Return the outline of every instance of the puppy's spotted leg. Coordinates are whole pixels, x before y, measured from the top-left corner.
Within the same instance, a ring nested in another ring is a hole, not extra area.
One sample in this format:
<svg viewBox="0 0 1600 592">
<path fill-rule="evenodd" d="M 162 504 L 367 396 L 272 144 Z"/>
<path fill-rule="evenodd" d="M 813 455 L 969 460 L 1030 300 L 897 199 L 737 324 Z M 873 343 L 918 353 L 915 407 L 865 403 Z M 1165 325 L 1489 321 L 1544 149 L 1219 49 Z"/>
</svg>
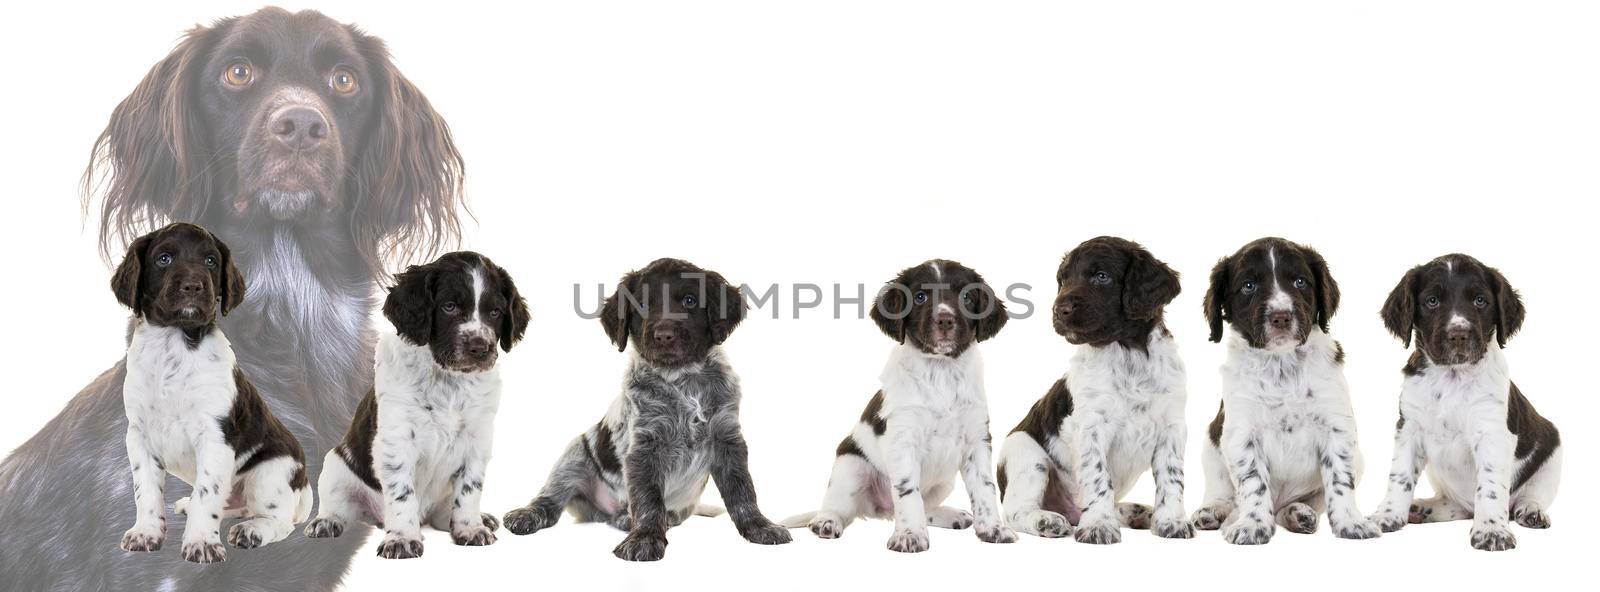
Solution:
<svg viewBox="0 0 1600 592">
<path fill-rule="evenodd" d="M 379 430 L 374 443 L 375 473 L 382 488 L 384 536 L 376 553 L 381 557 L 392 559 L 404 559 L 420 557 L 423 551 L 419 494 L 415 489 L 418 452 L 411 444 L 407 433 L 393 433 L 382 428 L 386 425 L 410 425 L 405 421 L 384 422 L 380 405 Z"/>
<path fill-rule="evenodd" d="M 1473 447 L 1473 452 L 1477 467 L 1477 486 L 1472 513 L 1474 522 L 1471 533 L 1471 543 L 1474 548 L 1489 551 L 1509 550 L 1516 547 L 1516 539 L 1509 529 L 1510 481 L 1512 475 L 1513 453 L 1511 444 L 1516 440 L 1502 425 L 1499 430 L 1490 430 L 1479 436 Z"/>
<path fill-rule="evenodd" d="M 836 457 L 820 510 L 804 523 L 818 539 L 838 539 L 856 516 L 875 513 L 870 508 L 875 502 L 867 497 L 871 495 L 872 481 L 882 479 L 875 468 L 857 453 L 846 453 Z"/>
<path fill-rule="evenodd" d="M 1409 509 L 1407 521 L 1411 524 L 1442 522 L 1471 519 L 1473 515 L 1471 510 L 1441 495 L 1431 498 L 1413 501 Z"/>
<path fill-rule="evenodd" d="M 468 444 L 473 449 L 465 454 L 465 462 L 451 475 L 452 497 L 449 528 L 454 544 L 464 546 L 487 546 L 496 542 L 495 534 L 485 521 L 485 515 L 479 511 L 486 466 L 489 455 L 487 448 L 491 435 L 481 434 L 472 437 Z"/>
<path fill-rule="evenodd" d="M 559 519 L 563 509 L 578 493 L 583 484 L 596 477 L 596 471 L 585 435 L 581 435 L 572 441 L 557 461 L 539 494 L 525 506 L 506 513 L 502 519 L 507 530 L 517 535 L 527 535 L 555 525 Z"/>
<path fill-rule="evenodd" d="M 889 474 L 894 510 L 895 532 L 888 542 L 888 548 L 893 551 L 911 553 L 926 551 L 929 547 L 928 527 L 923 497 L 920 492 L 921 474 L 921 461 L 918 452 L 921 435 L 908 427 L 890 423 L 885 438 L 888 456 Z"/>
<path fill-rule="evenodd" d="M 220 431 L 195 448 L 196 473 L 190 502 L 187 508 L 187 522 L 183 536 L 182 556 L 185 560 L 197 563 L 210 563 L 224 561 L 225 554 L 220 533 L 220 525 L 227 499 L 231 494 L 233 485 L 234 451 L 224 444 Z"/>
<path fill-rule="evenodd" d="M 1080 487 L 1084 496 L 1083 505 L 1084 509 L 1074 536 L 1078 542 L 1094 544 L 1114 544 L 1120 542 L 1121 518 L 1117 510 L 1106 460 L 1111 428 L 1099 417 L 1084 417 L 1082 425 L 1076 434 L 1075 442 L 1079 455 L 1078 474 Z"/>
<path fill-rule="evenodd" d="M 1235 483 L 1236 501 L 1235 516 L 1223 533 L 1224 539 L 1233 544 L 1244 545 L 1257 545 L 1269 542 L 1275 531 L 1270 504 L 1271 497 L 1267 467 L 1254 434 L 1241 430 L 1229 430 L 1226 425 L 1222 440 L 1222 457 L 1229 467 Z"/>
<path fill-rule="evenodd" d="M 1560 480 L 1560 472 L 1563 452 L 1558 446 L 1541 468 L 1521 486 L 1517 488 L 1512 508 L 1512 517 L 1519 524 L 1527 528 L 1540 529 L 1551 527 L 1551 520 L 1546 510 L 1553 502 Z"/>
<path fill-rule="evenodd" d="M 969 528 L 973 525 L 974 521 L 972 514 L 963 510 L 944 506 L 939 506 L 929 510 L 929 524 L 934 527 L 957 530 Z"/>
<path fill-rule="evenodd" d="M 1206 500 L 1191 518 L 1191 524 L 1198 530 L 1218 530 L 1228 523 L 1234 514 L 1236 496 L 1231 476 L 1222 457 L 1220 449 L 1208 440 L 1202 451 L 1202 464 L 1206 485 L 1205 492 Z"/>
<path fill-rule="evenodd" d="M 279 541 L 288 536 L 295 529 L 295 513 L 299 507 L 301 493 L 309 495 L 308 491 L 291 489 L 290 484 L 293 473 L 301 468 L 301 464 L 293 458 L 285 456 L 266 461 L 257 465 L 240 479 L 240 487 L 244 489 L 245 505 L 244 512 L 248 519 L 233 525 L 229 531 L 228 543 L 243 549 L 255 548 Z"/>
<path fill-rule="evenodd" d="M 661 450 L 665 445 L 659 441 L 651 426 L 641 425 L 634 428 L 633 444 L 624 461 L 629 497 L 629 513 L 632 518 L 632 529 L 626 537 L 612 552 L 616 557 L 630 561 L 656 561 L 663 558 L 668 541 L 665 535 L 668 522 L 663 496 L 661 468 L 670 464 Z"/>
<path fill-rule="evenodd" d="M 1354 438 L 1353 421 L 1342 421 L 1331 427 L 1321 457 L 1321 474 L 1330 528 L 1337 537 L 1347 539 L 1368 539 L 1380 536 L 1381 530 L 1376 522 L 1367 518 L 1359 511 L 1354 498 L 1355 481 L 1356 445 Z"/>
<path fill-rule="evenodd" d="M 1018 432 L 1007 437 L 1001 453 L 1002 460 L 998 469 L 1008 486 L 1002 493 L 1002 501 L 1006 522 L 1018 531 L 1043 537 L 1058 538 L 1071 534 L 1072 526 L 1064 515 L 1042 509 L 1042 502 L 1048 488 L 1053 462 L 1044 450 L 1026 433 Z"/>
<path fill-rule="evenodd" d="M 161 549 L 166 533 L 166 522 L 163 512 L 165 470 L 160 461 L 146 448 L 143 431 L 130 424 L 125 440 L 132 473 L 136 512 L 135 523 L 123 536 L 120 545 L 123 550 L 136 552 L 155 551 Z"/>
<path fill-rule="evenodd" d="M 741 536 L 751 543 L 767 545 L 785 544 L 792 540 L 787 530 L 771 522 L 760 510 L 754 486 L 748 468 L 748 449 L 738 423 L 729 415 L 719 415 L 714 425 L 715 433 L 714 464 L 711 472 L 717 488 L 721 493 L 729 515 Z"/>
<path fill-rule="evenodd" d="M 1393 532 L 1402 528 L 1408 521 L 1408 515 L 1419 473 L 1425 465 L 1425 454 L 1415 422 L 1406 422 L 1402 416 L 1395 435 L 1393 456 L 1386 495 L 1372 519 L 1383 532 Z"/>
<path fill-rule="evenodd" d="M 1156 493 L 1152 529 L 1155 535 L 1164 538 L 1193 538 L 1194 528 L 1187 519 L 1183 504 L 1184 484 L 1183 460 L 1187 429 L 1181 422 L 1167 424 L 1159 437 L 1152 459 L 1152 470 Z"/>
<path fill-rule="evenodd" d="M 992 472 L 992 443 L 986 420 L 977 425 L 961 467 L 963 483 L 970 496 L 975 533 L 980 540 L 990 543 L 1011 543 L 1017 540 L 1016 533 L 1001 520 L 997 489 Z"/>
<path fill-rule="evenodd" d="M 317 515 L 305 526 L 304 535 L 310 538 L 340 537 L 350 525 L 358 524 L 368 517 L 366 507 L 381 505 L 381 500 L 372 499 L 378 494 L 363 482 L 348 466 L 340 455 L 338 448 L 325 455 L 320 476 L 317 485 L 317 496 L 318 506 Z"/>
</svg>

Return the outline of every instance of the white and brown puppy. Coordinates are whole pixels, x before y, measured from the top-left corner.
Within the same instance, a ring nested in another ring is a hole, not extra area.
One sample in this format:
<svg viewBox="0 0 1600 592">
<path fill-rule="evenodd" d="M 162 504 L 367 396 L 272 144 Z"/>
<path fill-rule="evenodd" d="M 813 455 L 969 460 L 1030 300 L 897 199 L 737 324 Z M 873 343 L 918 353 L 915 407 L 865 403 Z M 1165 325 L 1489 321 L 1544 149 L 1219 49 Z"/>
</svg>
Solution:
<svg viewBox="0 0 1600 592">
<path fill-rule="evenodd" d="M 608 337 L 620 352 L 634 345 L 621 394 L 597 424 L 576 438 L 557 461 L 539 495 L 527 505 L 504 515 L 507 529 L 522 536 L 553 526 L 564 509 L 580 522 L 603 522 L 629 534 L 612 552 L 625 561 L 655 561 L 665 556 L 666 531 L 692 515 L 715 516 L 723 510 L 699 503 L 708 480 L 714 480 L 739 534 L 752 543 L 768 545 L 790 543 L 789 532 L 769 521 L 760 511 L 748 466 L 748 450 L 739 422 L 740 384 L 721 346 L 746 314 L 741 291 L 718 274 L 680 259 L 663 258 L 625 276 L 602 308 L 600 320 Z"/>
<path fill-rule="evenodd" d="M 217 326 L 217 313 L 225 315 L 242 301 L 246 287 L 227 246 L 199 226 L 178 222 L 136 239 L 110 282 L 119 301 L 133 310 L 134 318 L 127 354 L 123 396 L 128 422 L 126 445 L 133 476 L 136 522 L 123 536 L 120 547 L 128 551 L 156 551 L 164 544 L 166 525 L 162 504 L 166 472 L 194 486 L 190 497 L 178 500 L 173 510 L 187 516 L 181 556 L 191 562 L 208 563 L 225 560 L 220 531 L 223 518 L 246 518 L 229 529 L 228 543 L 240 548 L 254 548 L 284 539 L 311 511 L 312 493 L 307 484 L 302 447 L 273 414 L 237 365 L 230 343 Z"/>
<path fill-rule="evenodd" d="M 1179 275 L 1137 243 L 1114 237 L 1100 237 L 1084 242 L 1066 254 L 1057 271 L 1058 292 L 1053 307 L 1054 330 L 1078 347 L 1068 370 L 1005 439 L 997 472 L 1007 522 L 1020 531 L 1048 537 L 1067 536 L 1075 527 L 1079 542 L 1107 544 L 1120 542 L 1120 526 L 1148 529 L 1165 538 L 1191 538 L 1195 534 L 1183 510 L 1186 376 L 1174 339 L 1163 323 L 1163 307 L 1179 294 Z M 1156 507 L 1120 502 L 1142 474 L 1153 469 L 1156 489 Z"/>
<path fill-rule="evenodd" d="M 360 401 L 345 439 L 327 454 L 317 488 L 321 503 L 317 517 L 304 529 L 308 537 L 338 537 L 352 521 L 375 521 L 387 532 L 376 553 L 381 557 L 399 559 L 418 557 L 423 553 L 421 525 L 449 532 L 456 545 L 481 546 L 495 543 L 496 518 L 478 511 L 501 389 L 496 346 L 507 352 L 521 339 L 529 321 L 529 310 L 508 273 L 485 257 L 474 252 L 454 252 L 398 275 L 382 309 L 397 331 L 380 336 L 376 355 L 374 388 Z"/>
<path fill-rule="evenodd" d="M 1378 526 L 1359 512 L 1352 494 L 1363 466 L 1345 373 L 1343 348 L 1327 334 L 1328 324 L 1339 304 L 1339 290 L 1323 257 L 1312 249 L 1280 238 L 1262 238 L 1219 261 L 1212 271 L 1204 306 L 1213 342 L 1223 339 L 1223 321 L 1228 323 L 1227 358 L 1221 369 L 1223 382 L 1222 405 L 1210 426 L 1203 459 L 1207 486 L 1205 504 L 1193 515 L 1196 528 L 1223 529 L 1227 542 L 1244 545 L 1266 544 L 1275 533 L 1275 523 L 1295 533 L 1314 533 L 1324 507 L 1335 536 L 1361 540 L 1380 536 Z"/>
<path fill-rule="evenodd" d="M 1508 526 L 1511 519 L 1528 528 L 1547 528 L 1551 522 L 1546 512 L 1555 497 L 1560 478 L 1561 452 L 1559 434 L 1552 423 L 1540 415 L 1511 381 L 1502 347 L 1521 327 L 1525 311 L 1518 295 L 1500 272 L 1467 255 L 1450 254 L 1409 270 L 1391 293 L 1381 313 L 1388 329 L 1409 346 L 1414 334 L 1417 348 L 1404 368 L 1394 454 L 1387 495 L 1374 517 L 1385 532 L 1396 531 L 1406 524 L 1473 519 L 1470 542 L 1474 548 L 1493 551 L 1515 548 L 1516 540 Z M 1417 476 L 1425 467 L 1436 496 L 1412 503 Z"/>
<path fill-rule="evenodd" d="M 837 538 L 855 517 L 894 518 L 896 530 L 887 543 L 890 550 L 916 553 L 929 548 L 928 525 L 961 530 L 975 524 L 977 537 L 986 542 L 1011 543 L 1017 536 L 1001 519 L 991 464 L 991 441 L 981 359 L 975 344 L 993 337 L 1008 320 L 1002 302 L 978 273 L 954 261 L 934 260 L 904 270 L 881 290 L 870 314 L 881 330 L 897 343 L 881 376 L 882 388 L 872 398 L 854 429 L 838 446 L 832 473 L 820 510 L 785 519 L 785 527 L 809 527 L 818 538 Z M 971 497 L 972 513 L 940 505 L 951 492 L 958 473 Z"/>
</svg>

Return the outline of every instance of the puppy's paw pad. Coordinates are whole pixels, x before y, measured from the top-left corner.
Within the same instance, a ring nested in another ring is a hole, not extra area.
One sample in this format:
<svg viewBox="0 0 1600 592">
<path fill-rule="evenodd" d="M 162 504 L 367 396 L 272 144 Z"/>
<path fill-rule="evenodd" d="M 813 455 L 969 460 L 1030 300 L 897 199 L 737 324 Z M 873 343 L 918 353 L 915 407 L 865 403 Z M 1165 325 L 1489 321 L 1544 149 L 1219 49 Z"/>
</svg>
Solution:
<svg viewBox="0 0 1600 592">
<path fill-rule="evenodd" d="M 839 521 L 832 519 L 819 519 L 812 522 L 809 527 L 812 533 L 819 538 L 826 539 L 836 539 L 842 536 L 844 530 L 843 526 Z"/>
<path fill-rule="evenodd" d="M 1006 544 L 1016 542 L 1018 538 L 1014 530 L 1006 526 L 1001 525 L 988 527 L 982 526 L 978 527 L 975 532 L 978 538 L 983 542 L 989 543 Z"/>
<path fill-rule="evenodd" d="M 772 524 L 768 524 L 740 534 L 749 542 L 762 545 L 777 545 L 791 542 L 792 538 L 788 530 L 780 526 Z"/>
<path fill-rule="evenodd" d="M 1515 521 L 1520 525 L 1527 528 L 1536 529 L 1545 529 L 1551 527 L 1551 520 L 1546 512 L 1535 510 L 1520 510 L 1515 513 Z"/>
<path fill-rule="evenodd" d="M 927 532 L 901 531 L 892 536 L 887 543 L 887 548 L 893 551 L 904 553 L 916 553 L 928 550 L 930 544 Z"/>
<path fill-rule="evenodd" d="M 1225 516 L 1210 508 L 1202 508 L 1193 514 L 1191 521 L 1195 528 L 1199 530 L 1216 530 L 1220 528 L 1224 520 Z"/>
<path fill-rule="evenodd" d="M 1172 539 L 1192 539 L 1195 535 L 1195 529 L 1193 525 L 1180 519 L 1174 520 L 1156 522 L 1153 528 L 1153 532 L 1157 537 Z"/>
<path fill-rule="evenodd" d="M 387 535 L 377 548 L 377 556 L 388 559 L 407 559 L 421 557 L 424 549 L 422 540 L 405 538 L 395 535 Z"/>
<path fill-rule="evenodd" d="M 461 546 L 487 546 L 496 542 L 496 537 L 491 529 L 486 526 L 471 527 L 459 530 L 451 533 L 454 544 Z"/>
<path fill-rule="evenodd" d="M 1120 543 L 1120 528 L 1114 524 L 1095 524 L 1091 525 L 1081 525 L 1076 529 L 1075 538 L 1076 542 L 1091 544 L 1115 544 Z"/>
<path fill-rule="evenodd" d="M 536 507 L 526 507 L 516 509 L 506 513 L 503 518 L 503 524 L 509 532 L 518 535 L 524 535 L 531 534 L 553 525 L 555 521 L 554 517 Z"/>
<path fill-rule="evenodd" d="M 629 561 L 658 561 L 664 557 L 667 540 L 662 536 L 641 535 L 637 536 L 631 534 L 612 551 L 616 557 Z"/>
<path fill-rule="evenodd" d="M 219 542 L 206 542 L 187 542 L 182 546 L 181 555 L 184 560 L 195 563 L 205 564 L 221 562 L 225 560 L 225 553 L 223 545 Z"/>
<path fill-rule="evenodd" d="M 1515 537 L 1510 530 L 1503 528 L 1474 529 L 1471 534 L 1471 544 L 1473 548 L 1486 551 L 1500 551 L 1513 549 L 1517 546 Z"/>
<path fill-rule="evenodd" d="M 344 527 L 342 523 L 328 518 L 318 518 L 309 523 L 304 530 L 305 536 L 309 538 L 332 538 L 341 536 L 344 531 Z"/>
<path fill-rule="evenodd" d="M 263 545 L 265 541 L 265 537 L 252 526 L 248 523 L 238 523 L 231 527 L 229 531 L 228 542 L 232 546 L 243 549 L 250 549 L 257 548 Z"/>
<path fill-rule="evenodd" d="M 121 540 L 120 546 L 123 550 L 131 552 L 151 552 L 160 550 L 166 534 L 159 530 L 150 530 L 134 528 L 126 531 Z"/>
<path fill-rule="evenodd" d="M 1271 524 L 1241 520 L 1224 531 L 1223 536 L 1227 542 L 1237 545 L 1259 545 L 1269 543 L 1276 528 Z"/>
<path fill-rule="evenodd" d="M 1052 512 L 1041 512 L 1035 523 L 1035 529 L 1039 536 L 1050 538 L 1062 538 L 1072 534 L 1073 528 L 1065 516 Z"/>
<path fill-rule="evenodd" d="M 500 527 L 500 520 L 490 513 L 481 513 L 481 519 L 483 526 L 491 531 L 497 531 Z"/>
</svg>

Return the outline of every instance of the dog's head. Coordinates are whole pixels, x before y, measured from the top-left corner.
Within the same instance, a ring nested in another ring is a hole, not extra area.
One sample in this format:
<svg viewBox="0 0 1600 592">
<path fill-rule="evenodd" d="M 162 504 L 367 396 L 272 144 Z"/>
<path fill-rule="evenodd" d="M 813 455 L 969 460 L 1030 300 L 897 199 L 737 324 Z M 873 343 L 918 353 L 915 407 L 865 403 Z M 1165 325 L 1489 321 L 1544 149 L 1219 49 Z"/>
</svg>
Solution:
<svg viewBox="0 0 1600 592">
<path fill-rule="evenodd" d="M 1246 245 L 1233 255 L 1221 259 L 1212 270 L 1204 305 L 1209 324 L 1211 341 L 1220 342 L 1224 320 L 1253 347 L 1271 349 L 1293 348 L 1305 343 L 1313 324 L 1327 333 L 1328 322 L 1337 310 L 1340 294 L 1323 257 L 1313 249 L 1279 238 L 1263 238 Z"/>
<path fill-rule="evenodd" d="M 1476 363 L 1484 357 L 1492 334 L 1501 347 L 1520 329 L 1525 313 L 1519 295 L 1499 271 L 1463 254 L 1449 254 L 1409 270 L 1391 292 L 1381 312 L 1386 327 L 1409 347 L 1414 333 L 1419 347 L 1434 364 L 1448 365 Z"/>
<path fill-rule="evenodd" d="M 496 343 L 507 352 L 522 338 L 530 318 L 527 306 L 507 272 L 482 255 L 471 252 L 454 252 L 442 256 L 432 263 L 413 266 L 399 274 L 385 301 L 383 311 L 401 337 L 412 344 L 429 347 L 439 367 L 459 372 L 485 371 L 493 367 L 497 358 Z"/>
<path fill-rule="evenodd" d="M 644 360 L 655 366 L 669 368 L 702 361 L 714 346 L 721 344 L 744 318 L 746 306 L 738 287 L 730 284 L 718 272 L 705 270 L 685 260 L 662 258 L 624 276 L 614 292 L 603 304 L 600 319 L 607 336 L 623 352 L 631 342 Z"/>
<path fill-rule="evenodd" d="M 1137 243 L 1120 238 L 1104 236 L 1085 241 L 1066 254 L 1057 270 L 1058 292 L 1053 305 L 1053 327 L 1071 343 L 1104 346 L 1116 342 L 1129 340 L 1139 343 L 1161 319 L 1164 306 L 1180 293 L 1178 274 Z"/>
<path fill-rule="evenodd" d="M 225 316 L 243 300 L 246 282 L 233 263 L 231 253 L 226 244 L 201 227 L 185 223 L 175 223 L 140 237 L 132 242 L 111 280 L 111 287 L 119 302 L 133 310 L 134 314 L 152 325 L 196 329 L 214 324 L 219 313 Z"/>
<path fill-rule="evenodd" d="M 925 354 L 958 357 L 973 343 L 984 341 L 997 334 L 1008 318 L 1003 302 L 977 272 L 957 262 L 937 259 L 904 270 L 880 290 L 869 315 L 886 335 L 900 343 L 910 342 Z"/>
<path fill-rule="evenodd" d="M 461 189 L 462 164 L 445 123 L 419 91 L 393 66 L 382 40 L 316 12 L 266 8 L 247 16 L 228 18 L 189 31 L 171 54 L 153 67 L 134 91 L 117 106 L 94 147 L 84 179 L 85 199 L 103 191 L 100 235 L 103 250 L 152 219 L 203 220 L 215 230 L 320 224 L 353 232 L 353 245 L 372 270 L 382 270 L 382 255 L 423 252 L 459 233 L 455 209 Z"/>
</svg>

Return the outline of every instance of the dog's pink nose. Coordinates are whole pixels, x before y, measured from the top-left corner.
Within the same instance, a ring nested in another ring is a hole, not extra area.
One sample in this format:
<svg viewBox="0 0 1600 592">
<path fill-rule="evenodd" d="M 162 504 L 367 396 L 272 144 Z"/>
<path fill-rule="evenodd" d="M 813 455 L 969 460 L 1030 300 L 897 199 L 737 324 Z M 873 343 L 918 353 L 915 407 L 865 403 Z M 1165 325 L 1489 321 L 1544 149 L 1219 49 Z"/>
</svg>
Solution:
<svg viewBox="0 0 1600 592">
<path fill-rule="evenodd" d="M 272 115 L 269 128 L 279 143 L 292 150 L 299 151 L 307 151 L 317 148 L 327 138 L 328 128 L 326 120 L 319 111 L 310 107 L 297 106 L 282 109 Z"/>
<path fill-rule="evenodd" d="M 1293 324 L 1293 316 L 1291 312 L 1287 311 L 1274 311 L 1269 314 L 1268 318 L 1271 328 L 1279 330 L 1288 330 Z"/>
<path fill-rule="evenodd" d="M 665 346 L 673 344 L 676 338 L 676 337 L 673 331 L 665 329 L 659 329 L 654 331 L 652 336 L 655 343 L 659 345 Z"/>
</svg>

